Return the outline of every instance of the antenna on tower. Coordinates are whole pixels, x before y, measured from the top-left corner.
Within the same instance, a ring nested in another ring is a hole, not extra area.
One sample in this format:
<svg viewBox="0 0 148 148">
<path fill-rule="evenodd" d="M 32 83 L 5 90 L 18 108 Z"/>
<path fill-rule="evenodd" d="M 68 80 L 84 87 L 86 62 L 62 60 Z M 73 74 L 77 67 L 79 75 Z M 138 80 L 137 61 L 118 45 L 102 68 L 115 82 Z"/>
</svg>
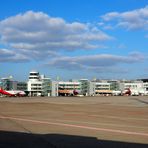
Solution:
<svg viewBox="0 0 148 148">
<path fill-rule="evenodd" d="M 58 77 L 57 75 L 56 80 L 59 81 L 60 79 L 59 75 Z"/>
</svg>

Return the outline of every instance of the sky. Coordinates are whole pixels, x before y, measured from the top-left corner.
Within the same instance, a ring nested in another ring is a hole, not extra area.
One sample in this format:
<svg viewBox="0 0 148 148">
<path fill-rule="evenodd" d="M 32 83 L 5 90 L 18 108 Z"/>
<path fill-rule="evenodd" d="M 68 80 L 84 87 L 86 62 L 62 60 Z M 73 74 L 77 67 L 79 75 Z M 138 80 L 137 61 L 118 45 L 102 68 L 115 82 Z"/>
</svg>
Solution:
<svg viewBox="0 0 148 148">
<path fill-rule="evenodd" d="M 8 77 L 11 75 L 15 80 L 26 81 L 30 71 L 35 70 L 40 72 L 40 74 L 44 74 L 48 77 L 55 79 L 58 77 L 62 80 L 77 79 L 86 78 L 91 80 L 95 78 L 100 79 L 131 79 L 148 78 L 148 8 L 148 0 L 102 0 L 25 0 L 1 0 L 0 3 L 0 77 Z"/>
</svg>

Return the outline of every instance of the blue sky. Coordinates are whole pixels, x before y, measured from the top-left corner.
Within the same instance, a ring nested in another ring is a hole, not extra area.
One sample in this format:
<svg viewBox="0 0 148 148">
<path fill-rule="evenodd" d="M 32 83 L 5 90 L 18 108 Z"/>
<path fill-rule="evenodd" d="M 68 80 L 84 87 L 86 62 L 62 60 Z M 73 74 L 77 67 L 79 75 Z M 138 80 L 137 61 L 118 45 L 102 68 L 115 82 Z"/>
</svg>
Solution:
<svg viewBox="0 0 148 148">
<path fill-rule="evenodd" d="M 0 11 L 0 77 L 5 77 L 12 75 L 17 80 L 27 80 L 29 72 L 32 70 L 36 70 L 43 74 L 54 79 L 58 76 L 62 79 L 67 80 L 72 78 L 76 79 L 85 78 L 91 79 L 95 78 L 102 79 L 127 79 L 148 78 L 148 54 L 147 50 L 148 44 L 148 4 L 147 0 L 130 0 L 126 2 L 123 0 L 70 0 L 26 0 L 0 0 Z"/>
</svg>

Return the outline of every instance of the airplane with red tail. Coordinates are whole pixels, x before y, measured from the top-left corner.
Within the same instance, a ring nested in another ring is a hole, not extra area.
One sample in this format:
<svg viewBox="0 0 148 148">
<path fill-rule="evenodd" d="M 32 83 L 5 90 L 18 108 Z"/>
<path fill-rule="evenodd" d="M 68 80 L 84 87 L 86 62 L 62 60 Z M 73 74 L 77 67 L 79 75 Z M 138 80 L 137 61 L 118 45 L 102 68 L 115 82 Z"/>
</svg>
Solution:
<svg viewBox="0 0 148 148">
<path fill-rule="evenodd" d="M 11 97 L 18 97 L 16 96 L 21 97 L 22 97 L 26 95 L 27 94 L 23 91 L 17 90 L 12 90 L 8 91 L 4 90 L 1 88 L 0 89 L 0 94 L 5 95 Z"/>
</svg>

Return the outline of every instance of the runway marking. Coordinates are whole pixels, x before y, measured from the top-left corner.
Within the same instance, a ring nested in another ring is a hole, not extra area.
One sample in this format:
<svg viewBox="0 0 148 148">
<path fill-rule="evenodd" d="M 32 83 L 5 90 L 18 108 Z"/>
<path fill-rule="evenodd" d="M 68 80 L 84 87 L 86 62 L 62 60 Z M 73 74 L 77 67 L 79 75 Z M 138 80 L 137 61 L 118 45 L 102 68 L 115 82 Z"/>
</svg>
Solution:
<svg viewBox="0 0 148 148">
<path fill-rule="evenodd" d="M 128 120 L 135 120 L 148 121 L 148 119 L 139 118 L 129 117 L 120 117 L 116 116 L 102 115 L 97 115 L 93 114 L 95 115 L 91 114 L 87 114 L 89 115 L 82 113 L 74 113 L 76 114 L 72 113 L 68 113 L 70 114 L 66 114 L 64 115 L 77 116 L 81 116 L 94 117 L 99 117 L 106 118 L 115 119 Z"/>
<path fill-rule="evenodd" d="M 90 116 L 99 117 L 110 118 L 115 119 L 119 119 L 130 120 L 128 119 L 133 120 L 137 120 L 148 121 L 148 119 L 137 118 L 131 117 L 120 117 L 114 116 L 110 116 L 104 115 L 106 116 L 102 115 L 92 115 Z"/>
<path fill-rule="evenodd" d="M 28 122 L 40 124 L 54 125 L 59 126 L 69 127 L 78 128 L 91 130 L 100 131 L 115 133 L 123 134 L 127 135 L 131 135 L 144 136 L 148 137 L 148 133 L 131 132 L 130 131 L 118 130 L 113 129 L 101 128 L 86 126 L 80 125 L 68 124 L 64 123 L 52 122 L 44 121 L 36 120 L 21 118 L 12 117 L 0 116 L 1 119 L 5 119 L 14 120 Z"/>
<path fill-rule="evenodd" d="M 127 129 L 127 127 L 131 128 L 135 128 L 148 129 L 148 127 L 146 126 L 140 126 L 140 127 L 132 125 L 131 126 L 129 125 L 116 124 L 110 123 L 102 123 L 98 122 L 100 123 L 96 122 L 88 122 L 82 121 L 68 120 L 63 120 L 57 119 L 53 121 L 64 122 L 71 122 L 81 124 L 81 123 L 86 124 L 99 125 L 113 126 L 116 127 L 126 127 Z"/>
</svg>

